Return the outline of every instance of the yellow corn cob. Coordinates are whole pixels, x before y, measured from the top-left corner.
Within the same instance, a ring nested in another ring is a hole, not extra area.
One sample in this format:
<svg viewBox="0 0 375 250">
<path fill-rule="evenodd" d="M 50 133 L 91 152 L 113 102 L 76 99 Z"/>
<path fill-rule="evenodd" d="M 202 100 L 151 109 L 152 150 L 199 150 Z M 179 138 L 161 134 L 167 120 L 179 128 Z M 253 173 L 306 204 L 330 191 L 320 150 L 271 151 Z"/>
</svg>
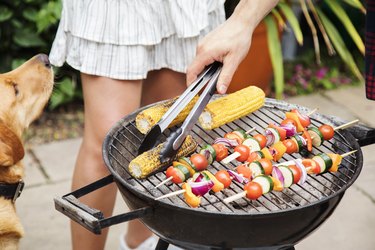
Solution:
<svg viewBox="0 0 375 250">
<path fill-rule="evenodd" d="M 208 130 L 216 128 L 233 121 L 250 113 L 258 109 L 264 105 L 265 98 L 265 94 L 262 89 L 255 86 L 250 86 L 235 92 L 227 95 L 210 102 L 202 113 L 199 118 L 199 122 L 202 127 L 203 128 Z"/>
<path fill-rule="evenodd" d="M 160 152 L 163 147 L 164 143 L 163 143 L 150 150 L 145 152 L 138 156 L 129 163 L 129 171 L 132 176 L 136 178 L 142 179 L 157 171 L 162 171 L 164 166 L 168 166 L 171 162 L 161 163 L 160 160 Z M 196 150 L 197 146 L 197 142 L 191 137 L 193 136 L 188 135 L 172 161 L 182 157 L 190 154 Z"/>
<path fill-rule="evenodd" d="M 156 105 L 142 111 L 137 115 L 135 120 L 136 122 L 136 126 L 141 133 L 146 134 L 161 118 L 173 104 L 177 99 L 178 97 L 167 101 L 161 104 Z M 171 123 L 168 127 L 172 127 L 184 121 L 198 99 L 198 96 L 195 96 L 190 102 L 179 114 Z"/>
</svg>

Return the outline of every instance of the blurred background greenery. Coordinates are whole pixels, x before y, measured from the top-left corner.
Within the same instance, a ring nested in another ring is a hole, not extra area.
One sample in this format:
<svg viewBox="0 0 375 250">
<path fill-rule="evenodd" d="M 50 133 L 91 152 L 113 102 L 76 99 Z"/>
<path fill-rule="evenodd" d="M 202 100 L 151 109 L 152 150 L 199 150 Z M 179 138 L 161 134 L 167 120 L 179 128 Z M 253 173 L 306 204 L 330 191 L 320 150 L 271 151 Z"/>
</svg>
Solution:
<svg viewBox="0 0 375 250">
<path fill-rule="evenodd" d="M 0 72 L 6 72 L 15 68 L 31 57 L 38 53 L 49 53 L 57 28 L 62 8 L 61 0 L 1 0 L 0 5 Z M 315 91 L 335 88 L 351 84 L 360 84 L 359 80 L 338 56 L 329 56 L 325 48 L 322 37 L 319 37 L 321 52 L 320 64 L 315 59 L 313 38 L 309 27 L 302 15 L 298 19 L 304 42 L 303 46 L 299 46 L 292 61 L 284 58 L 284 84 L 283 95 L 291 95 L 308 94 Z M 55 68 L 56 84 L 49 106 L 51 110 L 55 109 L 73 102 L 82 102 L 82 92 L 78 72 L 65 64 L 62 68 Z M 364 57 L 357 49 L 349 34 L 340 20 L 327 6 L 327 2 L 318 0 L 313 3 L 322 4 L 321 8 L 329 18 L 340 34 L 348 50 L 352 51 L 353 57 L 362 75 L 364 70 Z M 364 37 L 364 15 L 356 8 L 344 4 L 345 11 L 362 38 Z M 345 0 L 345 2 L 365 2 L 357 0 Z M 342 0 L 331 0 L 336 2 Z"/>
<path fill-rule="evenodd" d="M 6 72 L 17 67 L 36 54 L 40 53 L 44 53 L 48 55 L 55 35 L 60 17 L 62 7 L 61 0 L 1 0 L 0 5 L 0 72 Z M 77 71 L 65 65 L 60 68 L 55 68 L 56 82 L 52 96 L 50 100 L 49 109 L 54 109 L 69 103 L 82 100 L 82 92 L 79 80 L 79 75 Z"/>
</svg>

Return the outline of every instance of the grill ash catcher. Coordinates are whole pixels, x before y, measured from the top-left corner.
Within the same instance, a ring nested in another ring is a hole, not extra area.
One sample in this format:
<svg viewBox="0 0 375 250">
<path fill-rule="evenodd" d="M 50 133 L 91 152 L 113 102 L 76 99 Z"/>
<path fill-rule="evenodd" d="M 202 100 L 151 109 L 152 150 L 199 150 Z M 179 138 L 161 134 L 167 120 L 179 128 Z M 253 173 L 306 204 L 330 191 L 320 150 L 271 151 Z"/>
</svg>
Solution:
<svg viewBox="0 0 375 250">
<path fill-rule="evenodd" d="M 344 158 L 337 172 L 333 173 L 329 172 L 318 175 L 310 175 L 304 185 L 296 184 L 280 192 L 270 192 L 253 201 L 243 198 L 227 205 L 223 200 L 243 190 L 242 186 L 235 182 L 228 188 L 220 192 L 203 196 L 200 208 L 190 208 L 181 195 L 160 200 L 154 199 L 182 188 L 176 184 L 164 185 L 158 188 L 153 188 L 166 178 L 165 172 L 159 172 L 141 180 L 133 178 L 128 171 L 128 164 L 139 154 L 138 150 L 142 142 L 149 140 L 135 127 L 135 118 L 138 113 L 153 105 L 149 105 L 121 119 L 108 133 L 103 144 L 103 155 L 104 161 L 111 174 L 106 177 L 54 200 L 56 209 L 95 234 L 100 234 L 103 228 L 135 219 L 139 219 L 160 238 L 156 249 L 165 249 L 171 244 L 187 249 L 250 249 L 259 250 L 294 249 L 295 245 L 319 227 L 335 210 L 347 189 L 355 182 L 361 171 L 363 164 L 362 146 L 375 143 L 375 130 L 361 125 L 357 125 L 349 128 L 336 131 L 333 139 L 326 141 L 319 147 L 313 147 L 313 154 L 334 152 L 340 154 L 355 150 L 356 152 Z M 209 131 L 202 129 L 198 124 L 186 125 L 185 129 L 191 133 L 199 145 L 212 143 L 214 139 L 239 128 L 246 130 L 255 127 L 259 134 L 270 123 L 279 124 L 284 118 L 284 112 L 297 108 L 302 114 L 311 111 L 305 107 L 267 98 L 263 107 L 256 111 L 235 121 Z M 80 202 L 79 198 L 111 183 L 115 182 L 124 200 L 131 211 L 107 218 L 98 210 Z M 317 127 L 323 124 L 338 126 L 345 122 L 336 117 L 330 117 L 315 113 L 310 117 L 312 126 Z M 183 129 L 168 128 L 160 124 L 154 133 L 165 138 L 184 134 Z M 216 171 L 228 168 L 219 162 L 215 162 L 209 167 Z M 280 162 L 302 157 L 298 154 L 289 155 L 285 154 Z M 210 68 L 205 72 L 210 76 L 214 76 L 217 71 Z M 154 138 L 145 148 L 154 146 Z M 197 117 L 191 117 L 192 122 Z M 220 97 L 213 95 L 213 99 Z M 205 90 L 210 91 L 208 86 Z"/>
</svg>

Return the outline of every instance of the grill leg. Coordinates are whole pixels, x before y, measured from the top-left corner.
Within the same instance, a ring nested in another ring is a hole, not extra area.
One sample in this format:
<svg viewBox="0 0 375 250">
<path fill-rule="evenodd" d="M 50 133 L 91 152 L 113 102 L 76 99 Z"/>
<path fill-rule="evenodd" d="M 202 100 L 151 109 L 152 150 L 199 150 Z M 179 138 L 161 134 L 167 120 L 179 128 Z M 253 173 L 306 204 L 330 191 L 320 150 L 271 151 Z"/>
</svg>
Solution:
<svg viewBox="0 0 375 250">
<path fill-rule="evenodd" d="M 159 240 L 156 246 L 155 250 L 167 250 L 167 249 L 169 245 L 169 243 L 160 238 L 159 239 Z"/>
</svg>

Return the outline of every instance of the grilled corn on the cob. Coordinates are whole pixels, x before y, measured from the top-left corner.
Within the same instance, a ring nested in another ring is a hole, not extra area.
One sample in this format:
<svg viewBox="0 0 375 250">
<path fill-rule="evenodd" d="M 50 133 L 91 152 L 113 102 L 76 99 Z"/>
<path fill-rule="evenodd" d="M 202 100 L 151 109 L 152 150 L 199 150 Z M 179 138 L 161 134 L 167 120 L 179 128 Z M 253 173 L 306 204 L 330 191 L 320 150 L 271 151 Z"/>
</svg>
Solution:
<svg viewBox="0 0 375 250">
<path fill-rule="evenodd" d="M 162 163 L 160 161 L 160 152 L 164 145 L 164 142 L 156 147 L 150 150 L 145 152 L 138 156 L 129 163 L 129 171 L 132 176 L 139 179 L 142 179 L 157 171 L 162 171 L 164 167 L 171 163 L 170 162 Z M 189 134 L 185 140 L 181 147 L 178 151 L 175 157 L 172 161 L 192 153 L 197 148 L 197 144 L 195 140 Z"/>
<path fill-rule="evenodd" d="M 149 108 L 142 111 L 137 115 L 135 120 L 136 122 L 136 126 L 141 133 L 146 134 L 161 118 L 173 104 L 177 99 L 177 97 L 171 100 L 170 100 L 163 103 Z M 195 96 L 190 102 L 178 115 L 171 123 L 168 127 L 172 127 L 184 121 L 198 99 L 198 96 Z"/>
<path fill-rule="evenodd" d="M 219 127 L 225 124 L 233 121 L 254 111 L 258 109 L 264 105 L 265 98 L 265 94 L 262 89 L 255 86 L 250 86 L 235 92 L 227 95 L 210 102 L 202 113 L 199 118 L 199 122 L 202 127 L 209 130 Z"/>
</svg>

